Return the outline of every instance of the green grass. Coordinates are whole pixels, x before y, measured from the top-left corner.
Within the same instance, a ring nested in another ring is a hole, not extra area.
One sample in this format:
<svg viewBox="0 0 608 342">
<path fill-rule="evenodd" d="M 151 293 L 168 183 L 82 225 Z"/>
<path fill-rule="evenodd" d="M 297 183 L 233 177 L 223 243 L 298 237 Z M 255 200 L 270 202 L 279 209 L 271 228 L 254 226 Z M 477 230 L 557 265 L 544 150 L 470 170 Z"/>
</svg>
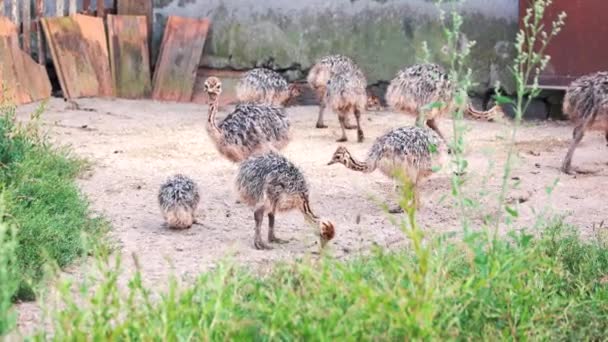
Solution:
<svg viewBox="0 0 608 342">
<path fill-rule="evenodd" d="M 54 313 L 54 339 L 58 341 L 71 340 L 270 340 L 445 340 L 521 340 L 602 340 L 608 330 L 608 285 L 605 278 L 608 273 L 608 247 L 601 241 L 582 242 L 573 228 L 555 222 L 537 238 L 523 233 L 488 244 L 484 235 L 470 235 L 463 241 L 435 239 L 429 242 L 428 269 L 423 272 L 419 258 L 410 252 L 390 253 L 376 251 L 370 256 L 346 262 L 328 257 L 278 265 L 270 275 L 261 277 L 245 269 L 225 263 L 209 273 L 202 274 L 193 286 L 184 287 L 172 280 L 167 291 L 151 299 L 152 291 L 143 286 L 139 274 L 132 278 L 127 292 L 119 293 L 117 282 L 120 264 L 100 262 L 101 278 L 95 279 L 93 288 L 82 288 L 84 301 L 75 301 L 67 286 L 64 290 L 66 308 Z M 43 340 L 49 337 L 42 334 L 35 338 Z"/>
<path fill-rule="evenodd" d="M 17 242 L 15 260 L 9 264 L 18 276 L 19 283 L 17 291 L 12 292 L 13 299 L 33 299 L 36 287 L 43 278 L 45 268 L 52 266 L 63 267 L 87 252 L 84 236 L 99 236 L 105 224 L 99 219 L 91 219 L 87 201 L 76 186 L 76 178 L 86 164 L 73 157 L 65 150 L 52 147 L 37 129 L 37 119 L 41 113 L 41 108 L 25 125 L 15 122 L 15 108 L 5 105 L 0 110 L 0 185 L 3 195 L 5 214 L 3 219 L 14 227 Z"/>
</svg>

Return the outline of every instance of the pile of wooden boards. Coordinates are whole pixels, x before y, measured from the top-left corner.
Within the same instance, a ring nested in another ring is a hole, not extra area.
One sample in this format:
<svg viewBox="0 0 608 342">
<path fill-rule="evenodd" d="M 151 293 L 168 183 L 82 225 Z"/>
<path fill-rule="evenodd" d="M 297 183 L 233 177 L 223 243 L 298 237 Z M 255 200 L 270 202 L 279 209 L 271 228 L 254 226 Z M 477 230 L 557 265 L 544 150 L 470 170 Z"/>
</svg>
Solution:
<svg viewBox="0 0 608 342">
<path fill-rule="evenodd" d="M 209 19 L 196 19 L 170 16 L 166 25 L 153 77 L 149 46 L 151 22 L 148 15 L 108 15 L 106 24 L 103 18 L 79 14 L 75 14 L 65 17 L 48 17 L 40 20 L 64 98 L 71 99 L 85 97 L 116 97 L 137 99 L 150 98 L 157 100 L 192 102 L 197 72 L 210 24 Z M 17 28 L 7 19 L 0 17 L 0 77 L 10 90 L 5 94 L 18 104 L 39 100 L 50 96 L 51 88 L 44 66 L 35 63 L 28 54 L 19 49 Z M 123 8 L 124 11 L 137 12 L 138 8 Z"/>
<path fill-rule="evenodd" d="M 127 15 L 107 15 L 107 34 L 101 18 L 91 17 L 77 14 L 69 17 L 51 18 L 43 18 L 43 26 L 65 98 L 114 96 L 134 99 L 151 97 L 158 100 L 191 102 L 196 72 L 201 57 L 209 26 L 209 20 L 183 18 L 170 16 L 167 23 L 152 84 L 148 29 L 149 25 L 145 16 Z"/>
<path fill-rule="evenodd" d="M 0 16 L 0 102 L 8 101 L 17 104 L 22 104 L 40 100 L 47 98 L 51 95 L 52 88 L 45 67 L 35 62 L 25 51 L 21 50 L 19 44 L 17 26 L 5 18 Z"/>
</svg>

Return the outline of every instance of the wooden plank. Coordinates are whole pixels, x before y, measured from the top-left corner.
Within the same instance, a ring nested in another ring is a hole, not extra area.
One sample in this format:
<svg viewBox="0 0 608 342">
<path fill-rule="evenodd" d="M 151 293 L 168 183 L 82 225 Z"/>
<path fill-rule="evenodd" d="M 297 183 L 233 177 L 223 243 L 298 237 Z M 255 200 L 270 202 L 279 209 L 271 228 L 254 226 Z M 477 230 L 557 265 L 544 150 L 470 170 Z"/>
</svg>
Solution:
<svg viewBox="0 0 608 342">
<path fill-rule="evenodd" d="M 15 62 L 15 51 L 14 46 L 17 45 L 17 51 L 18 49 L 18 41 L 13 37 L 7 35 L 5 36 L 0 36 L 0 102 L 5 102 L 7 101 L 14 104 L 19 104 L 31 102 L 31 98 L 21 77 L 19 77 L 17 68 L 23 66 Z"/>
<path fill-rule="evenodd" d="M 115 95 L 119 97 L 132 98 L 141 98 L 149 96 L 151 88 L 148 40 L 146 22 L 146 18 L 142 16 L 134 16 L 108 15 L 107 21 L 109 44 L 110 62 L 114 84 Z"/>
<path fill-rule="evenodd" d="M 0 17 L 0 37 L 11 36 L 16 36 L 17 34 L 17 27 L 9 18 L 5 17 Z"/>
<path fill-rule="evenodd" d="M 56 12 L 55 16 L 58 17 L 63 17 L 65 14 L 65 0 L 55 0 L 56 2 Z"/>
<path fill-rule="evenodd" d="M 170 16 L 167 21 L 154 76 L 154 88 L 152 97 L 157 100 L 190 102 L 192 99 L 197 70 L 203 50 L 210 23 L 208 19 L 198 19 Z"/>
<path fill-rule="evenodd" d="M 97 79 L 95 70 L 89 56 L 87 44 L 85 45 L 79 25 L 73 17 L 55 17 L 53 18 L 43 18 L 43 25 L 46 37 L 51 50 L 53 60 L 64 94 L 65 98 L 72 98 L 96 96 L 99 92 L 99 83 Z"/>
<path fill-rule="evenodd" d="M 100 17 L 104 17 L 105 13 L 105 0 L 97 0 L 97 16 Z"/>
<path fill-rule="evenodd" d="M 44 0 L 36 0 L 36 29 L 37 39 L 38 47 L 37 45 L 38 55 L 38 63 L 42 65 L 46 65 L 46 49 L 42 25 L 41 22 L 44 12 Z"/>
<path fill-rule="evenodd" d="M 146 16 L 147 25 L 148 31 L 148 46 L 151 47 L 152 30 L 153 14 L 153 0 L 119 0 L 116 5 L 117 15 L 141 15 Z"/>
<path fill-rule="evenodd" d="M 14 50 L 15 63 L 18 67 L 17 70 L 17 74 L 22 82 L 26 85 L 25 91 L 27 92 L 31 101 L 36 101 L 45 99 L 51 96 L 52 87 L 45 67 L 35 62 L 33 58 L 26 52 L 19 50 Z"/>
<path fill-rule="evenodd" d="M 23 34 L 23 50 L 29 54 L 31 51 L 31 4 L 30 0 L 23 1 L 22 11 L 23 10 L 22 20 L 23 24 L 22 26 Z"/>
<path fill-rule="evenodd" d="M 5 6 L 4 0 L 0 0 L 0 17 L 4 16 Z"/>
<path fill-rule="evenodd" d="M 0 18 L 0 88 L 5 90 L 0 92 L 0 97 L 3 100 L 9 100 L 16 104 L 21 104 L 43 99 L 50 97 L 51 93 L 51 84 L 44 66 L 39 65 L 25 52 L 20 49 L 18 40 L 17 27 L 5 18 Z"/>
<path fill-rule="evenodd" d="M 91 13 L 91 0 L 83 0 L 83 13 L 87 14 Z"/>
<path fill-rule="evenodd" d="M 76 0 L 68 0 L 68 15 L 72 15 L 76 13 L 77 11 L 77 4 Z"/>
<path fill-rule="evenodd" d="M 89 57 L 96 75 L 97 80 L 99 84 L 98 95 L 108 97 L 113 96 L 113 84 L 109 60 L 109 55 L 106 36 L 105 26 L 102 18 L 76 14 L 73 19 L 78 23 L 83 39 L 83 44 L 86 42 Z"/>
<path fill-rule="evenodd" d="M 14 23 L 18 25 L 20 24 L 19 6 L 20 2 L 19 0 L 12 0 L 11 3 L 11 18 Z"/>
</svg>

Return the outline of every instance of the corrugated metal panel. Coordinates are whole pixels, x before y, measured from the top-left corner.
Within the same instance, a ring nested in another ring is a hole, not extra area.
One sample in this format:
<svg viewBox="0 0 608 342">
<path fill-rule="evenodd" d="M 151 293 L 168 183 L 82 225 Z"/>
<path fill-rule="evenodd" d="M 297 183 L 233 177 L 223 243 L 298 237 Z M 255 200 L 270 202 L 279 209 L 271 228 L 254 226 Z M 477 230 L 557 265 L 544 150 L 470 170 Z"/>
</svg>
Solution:
<svg viewBox="0 0 608 342">
<path fill-rule="evenodd" d="M 561 11 L 565 11 L 567 15 L 565 26 L 558 36 L 553 39 L 547 49 L 547 53 L 551 56 L 551 61 L 545 72 L 540 76 L 540 83 L 543 88 L 565 88 L 575 79 L 586 74 L 603 70 L 608 70 L 608 23 L 604 15 L 608 12 L 608 0 L 554 0 L 553 5 L 548 9 L 544 24 L 548 27 Z M 520 20 L 524 15 L 530 0 L 520 0 Z"/>
</svg>

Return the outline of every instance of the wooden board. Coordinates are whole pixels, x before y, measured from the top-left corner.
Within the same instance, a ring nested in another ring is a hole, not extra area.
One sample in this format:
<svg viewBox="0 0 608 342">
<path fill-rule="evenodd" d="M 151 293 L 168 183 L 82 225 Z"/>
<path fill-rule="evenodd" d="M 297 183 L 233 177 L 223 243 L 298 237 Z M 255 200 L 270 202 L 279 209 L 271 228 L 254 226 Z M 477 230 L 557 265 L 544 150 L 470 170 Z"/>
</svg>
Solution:
<svg viewBox="0 0 608 342">
<path fill-rule="evenodd" d="M 132 98 L 143 98 L 149 96 L 151 88 L 149 52 L 146 19 L 144 16 L 134 16 L 108 15 L 107 20 L 110 51 L 110 62 L 114 84 L 115 93 L 117 97 Z"/>
<path fill-rule="evenodd" d="M 29 54 L 20 49 L 19 44 L 16 27 L 13 23 L 7 20 L 0 18 L 0 101 L 8 100 L 18 105 L 48 98 L 51 94 L 52 88 L 48 75 L 44 66 L 38 64 L 31 58 Z"/>
<path fill-rule="evenodd" d="M 24 70 L 26 71 L 20 78 L 27 84 L 27 88 L 31 101 L 37 101 L 49 98 L 51 96 L 52 86 L 46 70 L 45 66 L 39 64 L 26 52 L 19 50 L 20 58 L 18 56 L 15 60 L 20 60 L 23 65 Z"/>
<path fill-rule="evenodd" d="M 82 34 L 79 25 L 73 17 L 56 17 L 52 18 L 44 18 L 42 21 L 45 34 L 49 45 L 54 64 L 65 98 L 92 97 L 98 95 L 100 87 L 94 67 L 88 52 L 88 46 L 84 42 Z"/>
<path fill-rule="evenodd" d="M 209 19 L 196 19 L 170 16 L 167 21 L 154 76 L 154 88 L 152 97 L 157 100 L 190 102 L 192 99 L 196 74 L 203 50 L 210 23 Z"/>
<path fill-rule="evenodd" d="M 149 47 L 151 46 L 153 10 L 153 0 L 121 0 L 116 3 L 117 11 L 117 15 L 131 15 L 146 16 L 147 27 L 148 29 L 148 41 Z"/>
<path fill-rule="evenodd" d="M 17 35 L 17 27 L 11 20 L 6 17 L 1 17 L 0 15 L 0 37 L 3 37 Z"/>
<path fill-rule="evenodd" d="M 16 104 L 28 103 L 32 101 L 22 80 L 17 73 L 17 68 L 14 61 L 14 41 L 12 37 L 6 36 L 0 36 L 0 103 L 7 101 Z"/>
<path fill-rule="evenodd" d="M 114 95 L 113 88 L 113 83 L 111 73 L 108 48 L 107 44 L 105 26 L 102 18 L 77 14 L 73 17 L 80 29 L 82 35 L 83 41 L 86 45 L 89 57 L 97 79 L 99 86 L 97 95 L 103 97 L 109 97 Z"/>
</svg>

